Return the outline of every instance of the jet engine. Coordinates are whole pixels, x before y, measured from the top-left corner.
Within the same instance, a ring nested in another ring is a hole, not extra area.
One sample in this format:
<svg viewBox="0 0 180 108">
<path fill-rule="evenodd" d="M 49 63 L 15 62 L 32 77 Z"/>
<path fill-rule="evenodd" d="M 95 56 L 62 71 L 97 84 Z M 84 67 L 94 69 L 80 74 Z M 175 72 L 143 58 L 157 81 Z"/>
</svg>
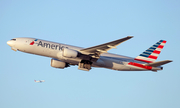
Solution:
<svg viewBox="0 0 180 108">
<path fill-rule="evenodd" d="M 62 54 L 64 57 L 73 58 L 78 57 L 80 53 L 77 51 L 66 48 L 63 48 L 62 53 Z"/>
<path fill-rule="evenodd" d="M 59 68 L 64 69 L 65 67 L 69 67 L 69 64 L 61 61 L 59 60 L 51 59 L 51 66 L 55 68 Z"/>
</svg>

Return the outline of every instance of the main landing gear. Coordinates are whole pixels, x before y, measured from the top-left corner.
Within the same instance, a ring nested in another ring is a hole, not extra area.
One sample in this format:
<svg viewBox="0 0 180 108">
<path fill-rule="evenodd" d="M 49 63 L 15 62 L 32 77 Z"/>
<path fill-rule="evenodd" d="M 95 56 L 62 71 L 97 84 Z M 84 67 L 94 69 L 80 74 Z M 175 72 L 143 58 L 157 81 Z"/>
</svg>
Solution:
<svg viewBox="0 0 180 108">
<path fill-rule="evenodd" d="M 87 60 L 83 60 L 77 65 L 79 66 L 78 69 L 86 71 L 89 71 L 91 68 L 92 62 Z"/>
</svg>

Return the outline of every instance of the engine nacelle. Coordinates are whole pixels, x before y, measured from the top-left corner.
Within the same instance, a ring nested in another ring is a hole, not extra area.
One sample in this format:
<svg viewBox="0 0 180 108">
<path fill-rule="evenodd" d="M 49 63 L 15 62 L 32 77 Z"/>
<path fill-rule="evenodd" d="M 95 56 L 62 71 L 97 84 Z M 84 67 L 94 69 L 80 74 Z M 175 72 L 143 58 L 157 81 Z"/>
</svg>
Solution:
<svg viewBox="0 0 180 108">
<path fill-rule="evenodd" d="M 63 48 L 62 53 L 62 54 L 64 57 L 73 58 L 78 57 L 79 52 L 77 51 L 66 48 Z"/>
<path fill-rule="evenodd" d="M 70 66 L 66 63 L 58 60 L 51 59 L 51 66 L 55 68 L 59 68 L 64 69 L 64 68 Z"/>
</svg>

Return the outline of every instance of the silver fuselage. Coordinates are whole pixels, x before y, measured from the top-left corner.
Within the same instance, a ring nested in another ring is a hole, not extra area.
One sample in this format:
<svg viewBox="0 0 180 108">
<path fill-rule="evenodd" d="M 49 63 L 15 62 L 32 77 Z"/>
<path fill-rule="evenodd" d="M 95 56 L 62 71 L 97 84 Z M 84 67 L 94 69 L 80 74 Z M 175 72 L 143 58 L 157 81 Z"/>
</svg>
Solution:
<svg viewBox="0 0 180 108">
<path fill-rule="evenodd" d="M 78 65 L 78 64 L 81 60 L 81 59 L 77 57 L 75 58 L 69 58 L 61 56 L 62 48 L 66 47 L 74 50 L 79 51 L 84 48 L 69 45 L 53 42 L 48 41 L 39 39 L 31 38 L 16 38 L 15 37 L 16 41 L 11 40 L 7 42 L 8 45 L 12 47 L 13 50 L 17 50 L 16 49 L 23 52 L 34 54 L 48 57 L 52 58 L 57 59 L 70 64 L 71 65 Z M 115 54 L 107 53 L 102 53 L 100 57 L 96 62 L 93 62 L 92 67 L 96 67 L 105 68 L 122 71 L 147 71 L 147 69 L 142 68 L 130 65 L 127 63 L 134 62 L 143 64 L 144 62 L 134 60 L 134 58 L 123 56 Z M 161 70 L 158 68 L 152 68 L 155 70 Z M 34 41 L 33 45 L 29 45 Z M 36 41 L 33 40 L 38 40 Z"/>
</svg>

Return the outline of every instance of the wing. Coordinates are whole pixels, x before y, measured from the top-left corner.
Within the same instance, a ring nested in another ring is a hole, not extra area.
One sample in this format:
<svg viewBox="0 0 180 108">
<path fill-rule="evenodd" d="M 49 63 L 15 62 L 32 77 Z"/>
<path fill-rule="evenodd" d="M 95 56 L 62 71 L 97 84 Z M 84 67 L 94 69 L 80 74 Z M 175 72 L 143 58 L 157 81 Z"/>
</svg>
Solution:
<svg viewBox="0 0 180 108">
<path fill-rule="evenodd" d="M 99 56 L 103 53 L 104 53 L 113 48 L 117 48 L 115 47 L 122 43 L 126 41 L 127 40 L 131 39 L 133 36 L 127 36 L 127 37 L 120 39 L 114 41 L 99 45 L 92 47 L 86 48 L 79 51 L 82 53 L 83 53 L 91 55 L 97 58 L 99 58 Z"/>
</svg>

